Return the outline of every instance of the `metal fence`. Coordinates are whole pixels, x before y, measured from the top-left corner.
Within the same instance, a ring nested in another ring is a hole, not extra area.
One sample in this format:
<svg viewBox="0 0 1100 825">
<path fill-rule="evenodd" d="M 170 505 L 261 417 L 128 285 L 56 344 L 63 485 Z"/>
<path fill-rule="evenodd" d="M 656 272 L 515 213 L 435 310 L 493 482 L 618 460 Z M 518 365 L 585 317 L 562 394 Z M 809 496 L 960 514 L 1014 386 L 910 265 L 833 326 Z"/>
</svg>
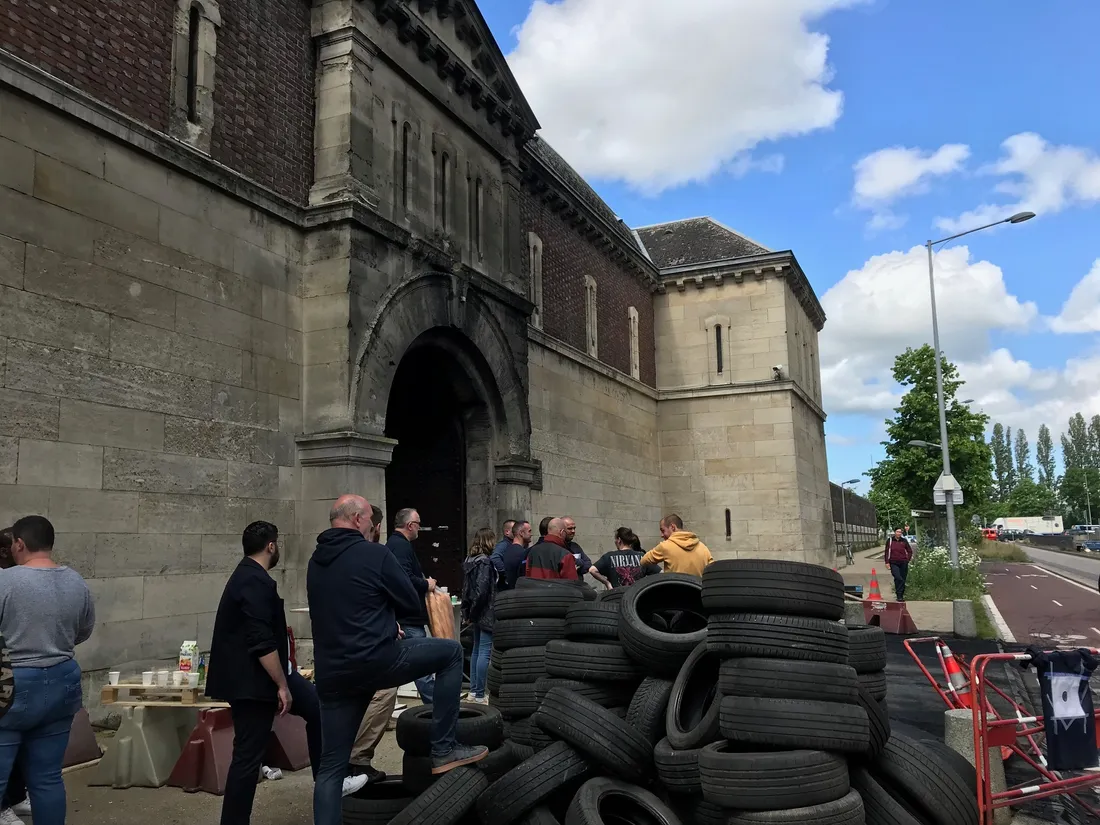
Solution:
<svg viewBox="0 0 1100 825">
<path fill-rule="evenodd" d="M 843 554 L 845 543 L 851 543 L 853 550 L 859 550 L 876 545 L 879 540 L 879 532 L 877 510 L 872 502 L 848 489 L 831 483 L 831 493 L 835 540 L 838 554 Z"/>
</svg>

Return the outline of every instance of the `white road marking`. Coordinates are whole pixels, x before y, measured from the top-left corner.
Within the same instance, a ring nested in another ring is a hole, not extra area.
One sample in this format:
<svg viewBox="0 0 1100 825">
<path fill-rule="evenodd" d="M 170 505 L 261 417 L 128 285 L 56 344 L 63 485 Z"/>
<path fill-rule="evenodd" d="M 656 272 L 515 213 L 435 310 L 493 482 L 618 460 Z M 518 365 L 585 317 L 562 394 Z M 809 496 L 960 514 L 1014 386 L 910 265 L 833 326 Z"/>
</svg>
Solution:
<svg viewBox="0 0 1100 825">
<path fill-rule="evenodd" d="M 1100 630 L 1095 627 L 1090 627 L 1091 630 L 1099 636 L 1100 636 Z"/>
<path fill-rule="evenodd" d="M 1021 576 L 1020 575 L 1016 575 L 1017 580 L 1018 579 L 1021 579 Z"/>
<path fill-rule="evenodd" d="M 1002 640 L 1011 643 L 1017 643 L 1013 634 L 996 605 L 991 595 L 986 594 L 982 596 L 982 600 Z"/>
<path fill-rule="evenodd" d="M 1087 586 L 1081 583 L 1035 564 L 1030 565 L 1049 574 L 1087 591 L 1093 594 L 1097 594 L 1097 589 L 1092 587 Z"/>
<path fill-rule="evenodd" d="M 1056 605 L 1060 607 L 1064 606 L 1059 602 L 1057 600 L 1053 600 L 1052 598 L 1052 602 Z"/>
<path fill-rule="evenodd" d="M 1038 590 L 1038 587 L 1034 585 L 1030 585 L 1031 588 L 1037 590 Z"/>
</svg>

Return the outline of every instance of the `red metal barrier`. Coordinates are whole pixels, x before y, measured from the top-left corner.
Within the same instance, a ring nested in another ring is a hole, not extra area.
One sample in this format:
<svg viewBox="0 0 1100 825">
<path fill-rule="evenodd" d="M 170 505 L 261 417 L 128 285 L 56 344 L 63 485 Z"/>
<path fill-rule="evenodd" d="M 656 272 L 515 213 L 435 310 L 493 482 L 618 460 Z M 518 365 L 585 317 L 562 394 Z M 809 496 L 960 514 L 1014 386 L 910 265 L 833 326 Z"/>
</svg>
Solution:
<svg viewBox="0 0 1100 825">
<path fill-rule="evenodd" d="M 971 685 L 974 692 L 973 717 L 975 763 L 978 792 L 979 822 L 983 825 L 992 825 L 995 809 L 1058 795 L 1068 795 L 1093 817 L 1100 817 L 1100 812 L 1074 792 L 1100 785 L 1100 774 L 1095 773 L 1064 779 L 1049 769 L 1037 738 L 1045 733 L 1042 716 L 1030 716 L 986 678 L 986 669 L 993 662 L 1027 662 L 1032 657 L 1023 653 L 978 654 L 973 660 Z M 991 786 L 989 748 L 998 747 L 1020 757 L 1039 773 L 1039 781 L 1022 784 L 994 794 Z M 992 719 L 983 709 L 991 709 L 986 692 L 989 687 L 1016 707 L 1016 718 L 1003 719 L 994 714 Z M 1096 713 L 1097 721 L 1097 736 L 1100 741 L 1100 713 Z M 1020 744 L 1026 740 L 1029 753 Z M 1091 648 L 1093 655 L 1100 652 Z"/>
<path fill-rule="evenodd" d="M 197 724 L 186 744 L 168 780 L 168 785 L 181 788 L 190 793 L 201 791 L 217 795 L 223 795 L 232 754 L 234 731 L 230 709 L 202 709 Z"/>
</svg>

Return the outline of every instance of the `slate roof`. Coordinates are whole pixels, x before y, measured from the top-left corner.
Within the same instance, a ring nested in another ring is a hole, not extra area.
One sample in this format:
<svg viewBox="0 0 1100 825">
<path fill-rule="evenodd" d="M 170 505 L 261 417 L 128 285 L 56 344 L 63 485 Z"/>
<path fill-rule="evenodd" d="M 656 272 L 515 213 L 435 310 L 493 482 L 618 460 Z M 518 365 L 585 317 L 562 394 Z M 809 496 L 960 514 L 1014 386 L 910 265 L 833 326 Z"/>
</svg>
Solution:
<svg viewBox="0 0 1100 825">
<path fill-rule="evenodd" d="M 708 217 L 699 217 L 638 228 L 636 231 L 653 262 L 662 269 L 717 261 L 768 253 L 772 251 L 739 234 Z"/>
<path fill-rule="evenodd" d="M 527 145 L 532 154 L 564 182 L 585 205 L 610 225 L 618 238 L 626 247 L 635 249 L 644 254 L 632 232 L 589 184 L 545 140 L 536 135 Z"/>
</svg>

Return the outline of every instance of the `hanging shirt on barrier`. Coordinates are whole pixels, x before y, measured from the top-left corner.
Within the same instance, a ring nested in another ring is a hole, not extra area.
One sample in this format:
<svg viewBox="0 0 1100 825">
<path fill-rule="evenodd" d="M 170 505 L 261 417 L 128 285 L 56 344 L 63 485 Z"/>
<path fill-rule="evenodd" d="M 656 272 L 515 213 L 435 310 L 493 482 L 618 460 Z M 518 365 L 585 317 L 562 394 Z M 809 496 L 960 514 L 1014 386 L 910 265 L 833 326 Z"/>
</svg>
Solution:
<svg viewBox="0 0 1100 825">
<path fill-rule="evenodd" d="M 1094 708 L 1089 681 L 1091 675 L 1100 663 L 1086 650 L 1063 650 L 1046 652 L 1030 647 L 1027 651 L 1038 675 L 1043 707 L 1044 725 L 1046 734 L 1048 767 L 1053 771 L 1078 770 L 1098 766 Z"/>
</svg>

